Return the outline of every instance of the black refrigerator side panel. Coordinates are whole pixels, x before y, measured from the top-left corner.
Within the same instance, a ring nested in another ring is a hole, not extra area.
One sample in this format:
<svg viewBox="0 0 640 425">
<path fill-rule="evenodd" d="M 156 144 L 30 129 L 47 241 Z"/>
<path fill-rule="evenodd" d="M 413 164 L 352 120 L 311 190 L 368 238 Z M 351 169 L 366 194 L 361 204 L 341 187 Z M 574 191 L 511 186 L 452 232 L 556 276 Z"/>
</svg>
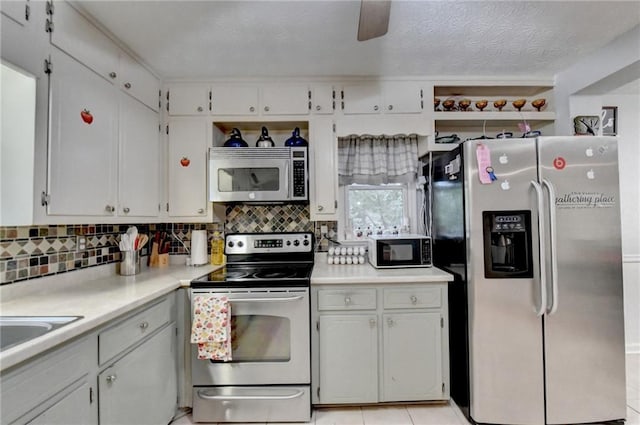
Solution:
<svg viewBox="0 0 640 425">
<path fill-rule="evenodd" d="M 448 285 L 450 364 L 450 394 L 464 414 L 469 417 L 470 396 L 469 373 L 468 302 L 467 298 L 466 247 L 464 211 L 465 212 L 463 162 L 461 149 L 457 148 L 452 151 L 434 154 L 428 171 L 431 178 L 431 190 L 433 227 L 432 229 L 434 265 L 453 274 L 455 280 Z"/>
</svg>

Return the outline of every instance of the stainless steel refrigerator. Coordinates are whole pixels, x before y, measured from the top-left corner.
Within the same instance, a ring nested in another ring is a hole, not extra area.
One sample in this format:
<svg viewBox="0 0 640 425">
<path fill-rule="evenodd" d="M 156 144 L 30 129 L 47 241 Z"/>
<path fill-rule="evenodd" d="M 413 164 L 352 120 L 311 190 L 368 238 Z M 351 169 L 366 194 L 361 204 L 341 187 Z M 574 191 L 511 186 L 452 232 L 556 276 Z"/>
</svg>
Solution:
<svg viewBox="0 0 640 425">
<path fill-rule="evenodd" d="M 614 137 L 542 137 L 535 139 L 491 139 L 466 141 L 454 150 L 434 157 L 426 170 L 431 180 L 433 253 L 435 265 L 452 272 L 456 277 L 449 290 L 450 314 L 451 395 L 468 417 L 478 423 L 503 424 L 559 424 L 600 422 L 624 419 L 626 415 L 622 267 L 617 141 Z"/>
</svg>

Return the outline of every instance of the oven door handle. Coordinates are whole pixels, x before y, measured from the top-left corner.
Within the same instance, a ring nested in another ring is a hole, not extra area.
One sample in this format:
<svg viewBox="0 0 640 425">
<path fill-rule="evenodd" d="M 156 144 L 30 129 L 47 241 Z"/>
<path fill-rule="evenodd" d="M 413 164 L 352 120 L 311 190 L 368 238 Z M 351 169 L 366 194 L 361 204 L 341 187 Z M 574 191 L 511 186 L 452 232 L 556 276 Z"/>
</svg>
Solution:
<svg viewBox="0 0 640 425">
<path fill-rule="evenodd" d="M 206 391 L 200 390 L 198 392 L 198 396 L 203 399 L 212 400 L 287 400 L 301 397 L 304 393 L 304 391 L 300 390 L 292 394 L 284 395 L 220 395 L 210 395 L 206 394 Z"/>
<path fill-rule="evenodd" d="M 300 300 L 304 298 L 303 296 L 293 296 L 289 297 L 283 297 L 261 298 L 233 298 L 228 300 L 233 303 L 242 302 L 283 302 L 296 301 Z"/>
</svg>

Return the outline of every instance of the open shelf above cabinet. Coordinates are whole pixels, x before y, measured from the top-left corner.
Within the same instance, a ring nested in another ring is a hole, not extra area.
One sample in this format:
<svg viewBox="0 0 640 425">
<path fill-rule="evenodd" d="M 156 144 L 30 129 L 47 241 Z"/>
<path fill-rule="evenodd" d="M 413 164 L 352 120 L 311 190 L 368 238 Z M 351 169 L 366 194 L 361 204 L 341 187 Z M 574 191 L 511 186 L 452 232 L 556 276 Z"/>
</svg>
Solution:
<svg viewBox="0 0 640 425">
<path fill-rule="evenodd" d="M 233 128 L 237 128 L 241 132 L 243 140 L 245 140 L 250 147 L 254 147 L 261 133 L 262 126 L 266 127 L 270 136 L 278 147 L 284 146 L 284 142 L 291 137 L 293 132 L 296 127 L 300 129 L 300 136 L 309 142 L 309 121 L 248 121 L 233 121 L 213 121 L 213 146 L 223 146 L 225 142 L 229 137 Z"/>
<path fill-rule="evenodd" d="M 505 111 L 501 112 L 497 111 L 482 112 L 478 111 L 452 111 L 450 112 L 434 112 L 434 119 L 436 122 L 436 127 L 440 126 L 453 127 L 482 127 L 485 122 L 491 126 L 517 126 L 518 122 L 525 121 L 533 126 L 555 121 L 555 112 L 541 111 L 542 112 L 532 111 L 521 112 L 513 111 Z"/>
</svg>

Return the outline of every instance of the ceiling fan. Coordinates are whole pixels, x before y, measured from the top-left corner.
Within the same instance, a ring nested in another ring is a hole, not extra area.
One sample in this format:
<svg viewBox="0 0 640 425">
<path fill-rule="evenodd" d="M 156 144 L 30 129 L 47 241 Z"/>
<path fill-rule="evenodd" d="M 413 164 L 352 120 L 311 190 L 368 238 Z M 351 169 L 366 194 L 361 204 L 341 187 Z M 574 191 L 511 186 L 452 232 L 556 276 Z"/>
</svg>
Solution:
<svg viewBox="0 0 640 425">
<path fill-rule="evenodd" d="M 357 38 L 358 41 L 364 41 L 382 36 L 386 34 L 388 29 L 391 0 L 361 0 L 360 14 Z"/>
</svg>

